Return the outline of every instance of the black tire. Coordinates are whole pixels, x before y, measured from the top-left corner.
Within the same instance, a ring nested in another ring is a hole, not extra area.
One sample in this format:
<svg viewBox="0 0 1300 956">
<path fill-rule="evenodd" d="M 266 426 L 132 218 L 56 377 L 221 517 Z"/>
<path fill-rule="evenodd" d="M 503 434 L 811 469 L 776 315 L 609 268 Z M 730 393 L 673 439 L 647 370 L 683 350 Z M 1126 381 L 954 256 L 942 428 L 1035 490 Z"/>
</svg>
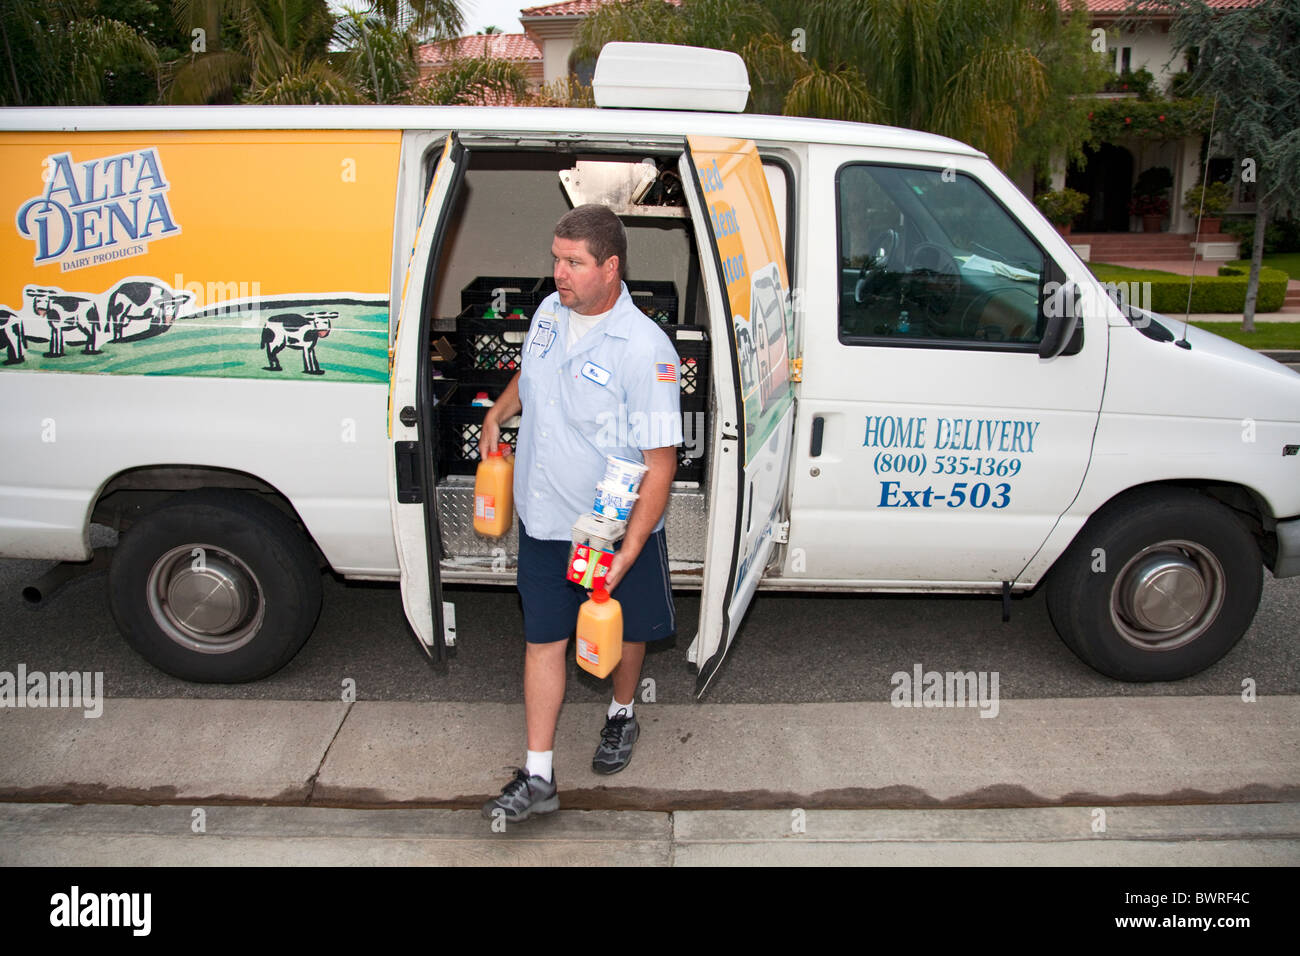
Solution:
<svg viewBox="0 0 1300 956">
<path fill-rule="evenodd" d="M 201 490 L 176 496 L 142 518 L 122 535 L 110 568 L 111 607 L 125 640 L 151 664 L 174 676 L 190 681 L 232 683 L 260 679 L 280 669 L 296 654 L 310 634 L 319 615 L 322 593 L 319 564 L 303 533 L 279 510 L 254 495 L 224 490 Z"/>
<path fill-rule="evenodd" d="M 1084 662 L 1104 674 L 1120 680 L 1140 682 L 1176 680 L 1196 674 L 1220 660 L 1246 632 L 1258 607 L 1262 586 L 1262 560 L 1254 538 L 1232 511 L 1211 498 L 1178 487 L 1137 490 L 1107 505 L 1090 520 L 1050 574 L 1047 591 L 1048 611 L 1062 640 Z"/>
</svg>

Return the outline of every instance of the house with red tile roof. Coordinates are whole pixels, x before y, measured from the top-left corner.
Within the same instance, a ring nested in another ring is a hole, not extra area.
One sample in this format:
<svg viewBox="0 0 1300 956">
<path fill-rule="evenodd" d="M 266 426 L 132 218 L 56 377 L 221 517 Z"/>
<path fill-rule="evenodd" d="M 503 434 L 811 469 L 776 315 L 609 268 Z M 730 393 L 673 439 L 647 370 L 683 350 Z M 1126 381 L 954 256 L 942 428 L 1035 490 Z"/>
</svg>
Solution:
<svg viewBox="0 0 1300 956">
<path fill-rule="evenodd" d="M 1093 27 L 1106 30 L 1106 52 L 1116 77 L 1098 97 L 1098 114 L 1124 115 L 1126 103 L 1133 102 L 1133 119 L 1139 123 L 1132 132 L 1108 136 L 1097 150 L 1087 149 L 1085 163 L 1067 168 L 1063 158 L 1054 165 L 1052 187 L 1068 186 L 1089 195 L 1089 206 L 1075 222 L 1076 232 L 1099 234 L 1138 232 L 1143 228 L 1139 217 L 1130 215 L 1130 203 L 1137 178 L 1147 169 L 1165 167 L 1172 173 L 1174 183 L 1168 194 L 1169 210 L 1161 229 L 1185 238 L 1196 230 L 1196 220 L 1180 208 L 1184 190 L 1201 183 L 1200 157 L 1206 126 L 1186 129 L 1175 123 L 1172 109 L 1166 113 L 1141 103 L 1142 70 L 1151 74 L 1153 92 L 1160 97 L 1177 94 L 1181 75 L 1188 71 L 1187 53 L 1174 51 L 1170 37 L 1171 9 L 1156 3 L 1143 3 L 1135 14 L 1131 0 L 1085 0 Z M 1228 213 L 1252 214 L 1255 209 L 1253 186 L 1230 174 L 1237 166 L 1234 157 L 1210 154 L 1210 178 L 1228 182 L 1235 192 Z M 1206 0 L 1211 8 L 1226 10 L 1254 7 L 1269 0 Z M 1229 237 L 1215 236 L 1215 249 L 1202 250 L 1220 257 L 1235 257 Z M 1159 127 L 1168 120 L 1172 128 L 1167 133 Z"/>
<path fill-rule="evenodd" d="M 487 57 L 510 60 L 520 63 L 524 68 L 530 90 L 536 90 L 544 82 L 542 51 L 534 40 L 525 34 L 506 34 L 499 33 L 465 36 L 450 40 L 423 44 L 418 50 L 417 57 L 421 80 L 425 80 L 454 60 L 459 59 Z M 510 96 L 489 94 L 481 100 L 481 105 L 517 105 Z"/>
<path fill-rule="evenodd" d="M 561 2 L 522 8 L 519 17 L 525 32 L 517 34 L 474 35 L 453 40 L 424 44 L 419 51 L 418 60 L 422 78 L 429 76 L 455 57 L 491 56 L 520 62 L 525 67 L 531 91 L 575 74 L 581 82 L 589 84 L 595 62 L 574 63 L 571 54 L 583 19 L 602 6 L 627 0 L 563 0 Z M 664 0 L 677 5 L 681 0 Z"/>
</svg>

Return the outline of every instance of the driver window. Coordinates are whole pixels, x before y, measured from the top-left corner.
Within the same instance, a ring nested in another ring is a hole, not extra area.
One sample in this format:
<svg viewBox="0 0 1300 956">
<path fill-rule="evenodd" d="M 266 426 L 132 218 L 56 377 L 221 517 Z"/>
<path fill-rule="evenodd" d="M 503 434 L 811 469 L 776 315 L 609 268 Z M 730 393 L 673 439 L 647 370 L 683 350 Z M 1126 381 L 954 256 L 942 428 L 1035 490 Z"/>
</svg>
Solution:
<svg viewBox="0 0 1300 956">
<path fill-rule="evenodd" d="M 837 184 L 840 271 L 839 338 L 847 344 L 931 344 L 951 347 L 979 343 L 980 347 L 1035 348 L 1041 337 L 1039 301 L 1044 255 L 1014 219 L 970 176 L 950 171 L 851 164 L 841 169 Z"/>
</svg>

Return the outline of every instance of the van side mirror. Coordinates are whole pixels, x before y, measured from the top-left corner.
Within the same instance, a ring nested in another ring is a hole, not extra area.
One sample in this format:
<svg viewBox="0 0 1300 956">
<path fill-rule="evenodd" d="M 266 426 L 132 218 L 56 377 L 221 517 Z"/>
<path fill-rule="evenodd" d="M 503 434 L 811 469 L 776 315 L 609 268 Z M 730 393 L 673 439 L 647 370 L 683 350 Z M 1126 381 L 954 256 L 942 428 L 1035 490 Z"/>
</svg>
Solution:
<svg viewBox="0 0 1300 956">
<path fill-rule="evenodd" d="M 1080 321 L 1082 317 L 1082 290 L 1075 281 L 1063 282 L 1050 281 L 1044 284 L 1042 307 L 1045 322 L 1038 352 L 1040 358 L 1050 360 L 1064 354 L 1075 354 L 1081 349 L 1082 341 Z"/>
</svg>

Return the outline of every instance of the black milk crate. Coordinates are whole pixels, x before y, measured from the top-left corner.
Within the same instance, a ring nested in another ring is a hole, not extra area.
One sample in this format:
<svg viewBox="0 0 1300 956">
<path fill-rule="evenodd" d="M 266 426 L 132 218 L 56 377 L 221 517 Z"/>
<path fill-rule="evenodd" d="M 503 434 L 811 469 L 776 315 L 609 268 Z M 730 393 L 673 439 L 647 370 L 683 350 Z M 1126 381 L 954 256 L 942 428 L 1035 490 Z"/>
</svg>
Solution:
<svg viewBox="0 0 1300 956">
<path fill-rule="evenodd" d="M 473 475 L 476 471 L 479 459 L 478 445 L 484 419 L 490 408 L 477 406 L 452 406 L 443 406 L 438 413 L 437 432 L 439 436 L 439 454 L 438 471 L 440 475 Z M 515 448 L 517 428 L 503 425 L 501 429 L 501 441 Z"/>
<path fill-rule="evenodd" d="M 678 320 L 678 304 L 675 285 L 671 281 L 637 280 L 626 283 L 633 301 L 642 312 L 662 326 L 675 326 Z"/>
<path fill-rule="evenodd" d="M 707 408 L 709 398 L 710 344 L 705 334 L 695 327 L 681 326 L 667 330 L 679 355 L 678 372 L 683 408 Z M 693 338 L 694 334 L 702 334 L 703 338 Z"/>
<path fill-rule="evenodd" d="M 463 314 L 458 318 L 453 343 L 457 353 L 457 368 L 461 379 L 479 379 L 484 372 L 506 372 L 512 374 L 519 369 L 523 343 L 530 325 L 530 319 L 488 319 L 467 317 Z"/>
<path fill-rule="evenodd" d="M 553 278 L 549 277 L 517 277 L 483 276 L 475 279 L 461 290 L 461 309 L 480 319 L 489 308 L 500 313 L 504 306 L 504 312 L 508 314 L 520 309 L 529 320 L 544 297 L 554 290 Z"/>
<path fill-rule="evenodd" d="M 696 326 L 676 326 L 666 329 L 678 353 L 678 376 L 681 389 L 680 404 L 683 417 L 683 444 L 678 451 L 678 467 L 675 480 L 703 482 L 705 478 L 704 467 L 708 449 L 708 416 L 710 404 L 710 344 L 706 333 Z"/>
</svg>

